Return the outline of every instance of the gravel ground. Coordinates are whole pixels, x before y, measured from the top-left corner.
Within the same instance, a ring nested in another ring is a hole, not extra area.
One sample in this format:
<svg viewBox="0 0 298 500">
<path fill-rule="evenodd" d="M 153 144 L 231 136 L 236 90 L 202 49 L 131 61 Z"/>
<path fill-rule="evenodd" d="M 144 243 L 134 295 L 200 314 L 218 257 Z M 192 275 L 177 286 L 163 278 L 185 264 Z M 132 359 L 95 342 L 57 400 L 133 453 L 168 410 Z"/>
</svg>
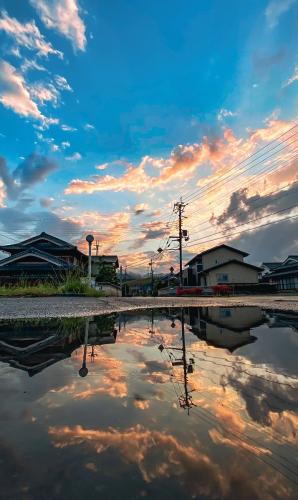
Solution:
<svg viewBox="0 0 298 500">
<path fill-rule="evenodd" d="M 43 317 L 74 317 L 94 315 L 98 315 L 113 312 L 159 307 L 204 306 L 204 307 L 217 306 L 229 307 L 234 306 L 260 306 L 268 309 L 279 310 L 298 311 L 298 296 L 293 295 L 289 296 L 257 296 L 235 297 L 196 297 L 191 298 L 163 297 L 118 297 L 97 298 L 81 297 L 59 297 L 37 298 L 0 298 L 0 319 L 32 318 Z"/>
</svg>

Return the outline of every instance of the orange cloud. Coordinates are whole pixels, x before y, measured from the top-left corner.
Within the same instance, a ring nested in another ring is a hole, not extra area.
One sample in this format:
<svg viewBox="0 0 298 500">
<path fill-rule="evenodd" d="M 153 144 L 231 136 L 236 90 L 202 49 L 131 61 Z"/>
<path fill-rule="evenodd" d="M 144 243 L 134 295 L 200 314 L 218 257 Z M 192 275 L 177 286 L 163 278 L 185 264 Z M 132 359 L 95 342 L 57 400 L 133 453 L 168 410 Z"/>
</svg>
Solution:
<svg viewBox="0 0 298 500">
<path fill-rule="evenodd" d="M 236 137 L 231 129 L 225 129 L 222 137 L 215 139 L 204 137 L 202 142 L 186 145 L 179 145 L 173 150 L 168 158 L 153 158 L 145 155 L 137 166 L 128 165 L 124 174 L 117 177 L 109 175 L 94 175 L 89 180 L 77 179 L 73 180 L 65 190 L 66 194 L 90 193 L 102 191 L 124 191 L 141 192 L 165 185 L 172 181 L 179 179 L 184 181 L 191 178 L 198 172 L 199 168 L 209 164 L 212 168 L 211 178 L 214 179 L 225 170 L 231 168 L 256 151 L 257 147 L 265 144 L 290 128 L 292 122 L 271 119 L 266 121 L 266 126 L 251 132 L 246 139 Z M 156 170 L 156 175 L 150 175 L 147 171 L 149 167 Z M 210 180 L 210 176 L 200 181 L 200 184 Z M 238 169 L 240 173 L 244 167 Z"/>
</svg>

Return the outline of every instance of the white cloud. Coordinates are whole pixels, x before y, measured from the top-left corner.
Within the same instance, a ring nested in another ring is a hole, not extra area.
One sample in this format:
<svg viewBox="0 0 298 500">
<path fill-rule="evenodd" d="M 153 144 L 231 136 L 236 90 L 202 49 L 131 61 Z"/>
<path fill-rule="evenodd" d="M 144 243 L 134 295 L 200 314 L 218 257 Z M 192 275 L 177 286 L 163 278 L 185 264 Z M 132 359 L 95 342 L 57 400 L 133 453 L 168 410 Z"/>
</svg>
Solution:
<svg viewBox="0 0 298 500">
<path fill-rule="evenodd" d="M 100 164 L 95 167 L 97 170 L 101 170 L 102 171 L 106 169 L 109 165 L 109 163 L 103 163 L 105 164 Z"/>
<path fill-rule="evenodd" d="M 84 126 L 84 129 L 87 130 L 94 130 L 95 128 L 92 124 L 88 123 L 87 122 Z"/>
<path fill-rule="evenodd" d="M 47 28 L 51 28 L 56 30 L 72 42 L 74 49 L 78 49 L 84 51 L 86 47 L 86 37 L 85 33 L 86 29 L 84 23 L 79 14 L 79 8 L 77 0 L 30 0 L 30 2 L 37 11 L 42 21 L 43 21 Z"/>
<path fill-rule="evenodd" d="M 0 13 L 0 30 L 4 31 L 9 36 L 13 38 L 15 43 L 21 47 L 31 50 L 36 50 L 38 56 L 44 56 L 46 57 L 50 54 L 56 55 L 62 59 L 64 55 L 59 50 L 54 49 L 51 43 L 45 41 L 44 37 L 41 33 L 33 20 L 23 24 L 15 18 L 9 17 L 6 11 L 2 10 Z"/>
<path fill-rule="evenodd" d="M 69 126 L 65 124 L 63 124 L 62 123 L 61 128 L 63 131 L 72 132 L 77 131 L 77 129 L 73 127 Z"/>
<path fill-rule="evenodd" d="M 64 141 L 61 143 L 61 147 L 64 149 L 68 148 L 69 146 L 70 148 L 70 143 L 68 141 Z"/>
<path fill-rule="evenodd" d="M 217 116 L 218 121 L 224 121 L 225 118 L 229 117 L 233 117 L 237 115 L 237 113 L 235 112 L 233 112 L 224 108 L 221 108 Z"/>
<path fill-rule="evenodd" d="M 76 152 L 71 155 L 72 156 L 65 157 L 66 160 L 71 161 L 77 161 L 81 159 L 82 159 L 82 157 L 80 153 L 78 152 Z"/>
<path fill-rule="evenodd" d="M 36 60 L 32 59 L 32 60 L 25 58 L 20 68 L 23 73 L 25 73 L 30 70 L 43 71 L 47 72 L 47 69 L 43 66 L 36 62 Z"/>
<path fill-rule="evenodd" d="M 59 89 L 66 91 L 74 92 L 73 91 L 73 90 L 67 81 L 66 78 L 60 75 L 56 75 L 55 77 L 55 81 Z"/>
<path fill-rule="evenodd" d="M 16 68 L 4 60 L 0 60 L 0 101 L 5 107 L 13 109 L 14 112 L 22 116 L 31 117 L 43 121 L 45 118 L 40 111 L 36 103 L 32 99 L 28 90 L 24 79 L 22 75 L 17 73 Z"/>
<path fill-rule="evenodd" d="M 46 103 L 47 101 L 51 102 L 55 105 L 58 105 L 60 97 L 60 94 L 58 90 L 51 84 L 46 85 L 42 83 L 39 82 L 30 86 L 29 89 L 31 97 L 35 100 L 38 100 L 42 105 Z"/>
<path fill-rule="evenodd" d="M 291 6 L 295 3 L 296 0 L 273 0 L 271 1 L 270 1 L 265 11 L 266 20 L 268 25 L 271 29 L 275 28 L 278 25 L 280 16 L 289 10 Z"/>
<path fill-rule="evenodd" d="M 292 84 L 293 83 L 298 80 L 298 65 L 296 65 L 294 69 L 294 71 L 291 77 L 287 80 L 283 86 L 284 87 L 286 87 Z"/>
</svg>

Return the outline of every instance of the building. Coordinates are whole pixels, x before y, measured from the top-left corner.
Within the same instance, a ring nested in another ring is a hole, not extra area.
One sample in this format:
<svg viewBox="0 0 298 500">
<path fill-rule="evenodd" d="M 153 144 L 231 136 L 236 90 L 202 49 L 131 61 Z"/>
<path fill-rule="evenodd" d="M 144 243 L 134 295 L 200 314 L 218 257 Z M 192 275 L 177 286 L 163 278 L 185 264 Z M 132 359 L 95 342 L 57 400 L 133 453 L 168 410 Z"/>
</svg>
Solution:
<svg viewBox="0 0 298 500">
<path fill-rule="evenodd" d="M 187 262 L 183 275 L 183 284 L 186 286 L 213 286 L 219 284 L 257 284 L 259 280 L 259 276 L 262 270 L 261 268 L 244 262 L 244 258 L 248 256 L 248 253 L 223 244 L 202 252 Z"/>
<path fill-rule="evenodd" d="M 77 247 L 65 241 L 43 232 L 35 237 L 27 239 L 15 244 L 0 246 L 0 251 L 11 254 L 9 257 L 0 260 L 0 282 L 4 283 L 17 281 L 23 278 L 35 281 L 40 281 L 59 276 L 75 269 L 85 270 L 88 261 L 88 257 L 77 249 Z"/>
<path fill-rule="evenodd" d="M 289 255 L 283 262 L 271 263 L 263 263 L 262 265 L 264 272 L 264 279 L 272 283 L 276 284 L 279 290 L 298 290 L 298 255 Z"/>
</svg>

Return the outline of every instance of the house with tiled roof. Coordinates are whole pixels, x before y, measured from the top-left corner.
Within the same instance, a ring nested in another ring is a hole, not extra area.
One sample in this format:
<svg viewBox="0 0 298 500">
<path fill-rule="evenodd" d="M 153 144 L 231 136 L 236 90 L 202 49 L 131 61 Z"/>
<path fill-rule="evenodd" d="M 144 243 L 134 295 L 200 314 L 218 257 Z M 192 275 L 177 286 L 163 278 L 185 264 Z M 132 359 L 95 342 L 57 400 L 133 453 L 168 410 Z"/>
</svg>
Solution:
<svg viewBox="0 0 298 500">
<path fill-rule="evenodd" d="M 185 264 L 186 269 L 183 274 L 183 284 L 187 286 L 213 286 L 219 284 L 257 284 L 259 281 L 259 276 L 263 270 L 259 267 L 245 262 L 244 258 L 248 256 L 248 253 L 225 244 L 221 244 L 204 251 L 198 254 Z"/>
<path fill-rule="evenodd" d="M 9 256 L 0 260 L 0 283 L 15 282 L 23 278 L 35 281 L 40 281 L 54 278 L 66 273 L 77 269 L 83 272 L 85 269 L 89 258 L 84 254 L 74 245 L 44 232 L 38 235 L 15 244 L 0 246 L 0 251 L 7 253 Z"/>
</svg>

